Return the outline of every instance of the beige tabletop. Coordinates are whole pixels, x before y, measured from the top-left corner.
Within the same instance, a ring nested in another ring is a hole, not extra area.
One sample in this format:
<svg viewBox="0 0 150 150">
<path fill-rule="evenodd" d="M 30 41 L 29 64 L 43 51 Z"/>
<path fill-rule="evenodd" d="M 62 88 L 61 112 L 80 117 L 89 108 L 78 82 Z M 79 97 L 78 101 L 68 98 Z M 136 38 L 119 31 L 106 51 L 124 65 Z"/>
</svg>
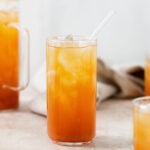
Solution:
<svg viewBox="0 0 150 150">
<path fill-rule="evenodd" d="M 46 118 L 42 116 L 33 113 L 27 108 L 28 104 L 21 104 L 21 108 L 18 110 L 1 111 L 0 114 L 0 150 L 132 150 L 132 119 L 131 100 L 116 100 L 112 99 L 101 103 L 98 111 L 97 109 L 97 122 L 96 137 L 91 144 L 85 146 L 77 147 L 70 147 L 60 146 L 52 143 L 50 139 L 48 138 L 46 130 Z"/>
</svg>

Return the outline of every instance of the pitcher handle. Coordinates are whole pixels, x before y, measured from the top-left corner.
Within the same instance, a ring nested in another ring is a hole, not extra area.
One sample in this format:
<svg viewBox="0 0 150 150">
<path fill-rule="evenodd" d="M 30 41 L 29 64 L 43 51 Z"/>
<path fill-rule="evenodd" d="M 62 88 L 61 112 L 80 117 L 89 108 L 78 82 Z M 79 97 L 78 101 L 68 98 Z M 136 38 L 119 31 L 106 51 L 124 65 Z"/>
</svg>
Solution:
<svg viewBox="0 0 150 150">
<path fill-rule="evenodd" d="M 19 60 L 19 71 L 20 69 L 19 76 L 19 85 L 15 87 L 16 86 L 6 85 L 8 84 L 3 84 L 2 87 L 3 88 L 9 89 L 15 91 L 19 91 L 23 90 L 27 87 L 29 83 L 30 73 L 30 64 L 29 59 L 30 61 L 29 57 L 30 43 L 30 38 L 28 30 L 15 23 L 10 23 L 12 24 L 8 24 L 8 26 L 16 28 L 19 32 L 19 53 L 20 51 Z M 22 59 L 24 59 L 25 58 L 24 62 Z M 24 70 L 25 72 L 25 73 L 23 72 Z M 21 85 L 20 83 L 21 80 Z"/>
</svg>

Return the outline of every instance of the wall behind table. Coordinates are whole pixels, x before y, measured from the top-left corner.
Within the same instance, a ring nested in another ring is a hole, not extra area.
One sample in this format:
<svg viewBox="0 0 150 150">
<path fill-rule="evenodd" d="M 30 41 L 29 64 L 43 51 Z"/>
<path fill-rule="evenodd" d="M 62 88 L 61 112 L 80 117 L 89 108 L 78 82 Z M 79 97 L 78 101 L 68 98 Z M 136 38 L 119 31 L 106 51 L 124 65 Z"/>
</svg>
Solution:
<svg viewBox="0 0 150 150">
<path fill-rule="evenodd" d="M 145 52 L 149 49 L 150 51 L 150 20 L 149 16 L 150 12 L 149 5 L 150 7 L 150 1 L 146 0 L 82 0 L 21 0 L 21 22 L 29 29 L 31 36 L 31 70 L 32 77 L 38 69 L 40 65 L 45 59 L 45 40 L 47 36 L 51 36 L 57 34 L 69 34 L 71 33 L 76 34 L 89 35 L 96 26 L 101 19 L 107 14 L 109 10 L 115 10 L 117 13 L 106 27 L 102 31 L 98 38 L 98 55 L 105 59 L 108 62 L 112 64 L 119 64 L 129 62 L 139 62 L 143 61 L 145 56 Z"/>
</svg>

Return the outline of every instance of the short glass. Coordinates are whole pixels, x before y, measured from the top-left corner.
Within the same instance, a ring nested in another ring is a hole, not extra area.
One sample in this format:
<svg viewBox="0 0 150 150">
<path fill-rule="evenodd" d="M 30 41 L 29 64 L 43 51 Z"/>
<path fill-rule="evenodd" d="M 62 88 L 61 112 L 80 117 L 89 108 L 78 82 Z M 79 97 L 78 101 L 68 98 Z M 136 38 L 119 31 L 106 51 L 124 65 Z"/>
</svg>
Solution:
<svg viewBox="0 0 150 150">
<path fill-rule="evenodd" d="M 134 150 L 150 150 L 150 97 L 142 97 L 135 99 L 133 102 L 133 112 L 134 128 Z"/>
<path fill-rule="evenodd" d="M 18 108 L 19 104 L 19 91 L 22 90 L 27 87 L 27 86 L 29 82 L 29 36 L 28 31 L 19 25 L 19 1 L 17 0 L 0 0 L 0 110 L 5 109 L 7 109 Z"/>
<path fill-rule="evenodd" d="M 95 40 L 88 40 L 83 37 L 74 36 L 72 40 L 66 40 L 64 36 L 60 36 L 56 38 L 48 38 L 47 41 L 47 105 L 48 133 L 49 137 L 54 141 L 60 144 L 69 145 L 78 145 L 88 143 L 93 139 L 95 135 L 96 107 L 96 61 L 96 49 L 97 49 Z"/>
</svg>

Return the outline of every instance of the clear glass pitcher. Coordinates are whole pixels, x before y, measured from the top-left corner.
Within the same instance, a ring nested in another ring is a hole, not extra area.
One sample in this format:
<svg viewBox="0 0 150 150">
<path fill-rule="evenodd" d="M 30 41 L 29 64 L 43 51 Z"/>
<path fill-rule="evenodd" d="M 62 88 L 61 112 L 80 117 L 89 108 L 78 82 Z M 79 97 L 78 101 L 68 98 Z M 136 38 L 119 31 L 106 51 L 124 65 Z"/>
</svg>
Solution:
<svg viewBox="0 0 150 150">
<path fill-rule="evenodd" d="M 29 82 L 29 35 L 28 31 L 19 25 L 19 12 L 18 1 L 16 0 L 0 0 L 0 109 L 17 108 L 19 103 L 19 91 L 25 89 L 27 86 Z"/>
</svg>

